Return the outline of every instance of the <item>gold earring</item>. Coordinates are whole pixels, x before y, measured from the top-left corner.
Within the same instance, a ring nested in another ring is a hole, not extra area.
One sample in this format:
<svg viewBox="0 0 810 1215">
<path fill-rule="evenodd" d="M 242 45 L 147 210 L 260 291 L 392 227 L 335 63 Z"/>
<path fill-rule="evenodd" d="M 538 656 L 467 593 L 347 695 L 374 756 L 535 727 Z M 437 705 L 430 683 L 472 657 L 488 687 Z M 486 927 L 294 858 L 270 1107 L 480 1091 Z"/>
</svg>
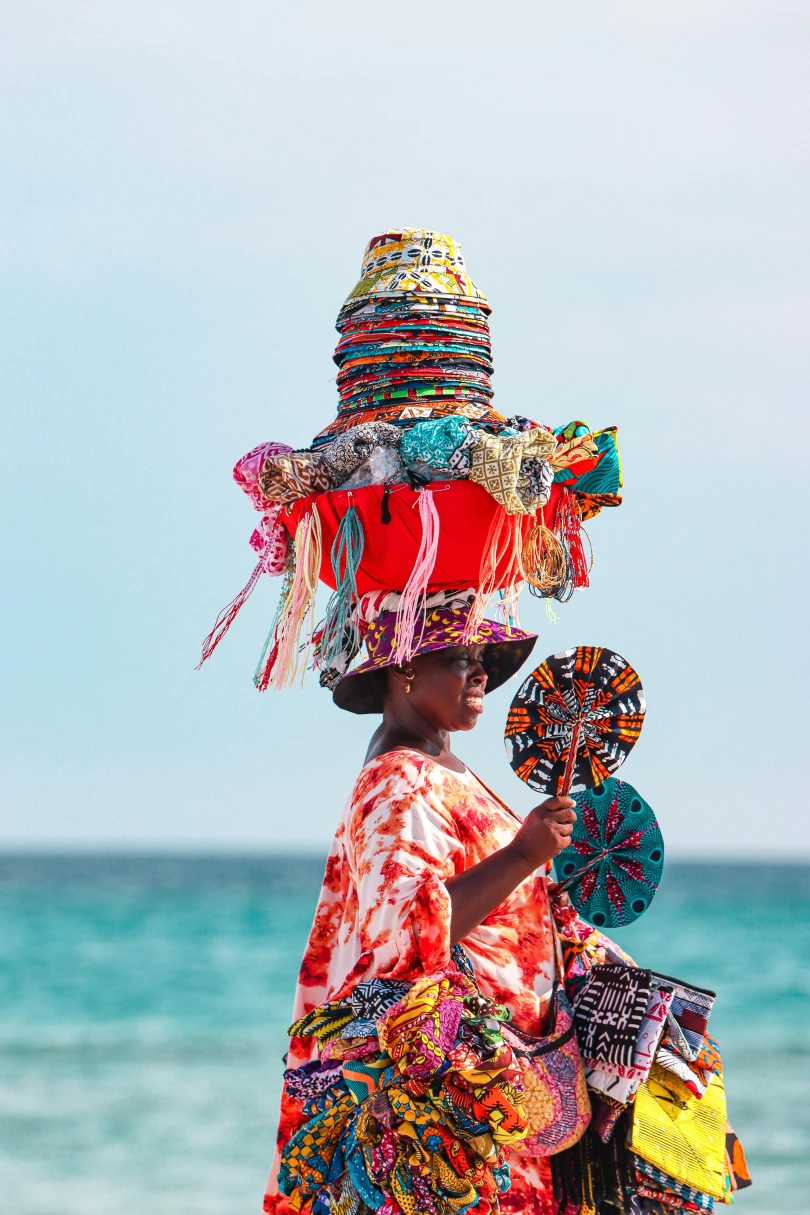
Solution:
<svg viewBox="0 0 810 1215">
<path fill-rule="evenodd" d="M 404 672 L 406 680 L 406 685 L 405 690 L 406 694 L 410 694 L 411 689 L 411 685 L 415 677 L 415 673 L 411 670 Z"/>
</svg>

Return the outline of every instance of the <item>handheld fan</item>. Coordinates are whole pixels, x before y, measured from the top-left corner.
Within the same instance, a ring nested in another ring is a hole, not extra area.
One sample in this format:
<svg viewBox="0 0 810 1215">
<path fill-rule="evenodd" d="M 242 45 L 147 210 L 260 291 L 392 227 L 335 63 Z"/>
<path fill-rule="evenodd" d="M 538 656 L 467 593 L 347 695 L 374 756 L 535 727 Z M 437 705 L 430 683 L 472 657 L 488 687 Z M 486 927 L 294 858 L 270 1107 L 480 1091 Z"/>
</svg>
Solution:
<svg viewBox="0 0 810 1215">
<path fill-rule="evenodd" d="M 664 842 L 658 823 L 650 806 L 630 784 L 611 777 L 595 787 L 575 794 L 577 821 L 574 827 L 570 846 L 553 862 L 559 889 L 568 891 L 571 901 L 584 918 L 598 927 L 626 926 L 647 910 L 658 888 L 664 864 Z"/>
<path fill-rule="evenodd" d="M 565 795 L 573 788 L 593 788 L 618 769 L 640 735 L 646 704 L 640 679 L 628 662 L 615 652 L 601 647 L 581 646 L 548 657 L 522 684 L 512 702 L 506 723 L 505 742 L 510 764 L 517 775 L 533 789 L 541 793 Z"/>
</svg>

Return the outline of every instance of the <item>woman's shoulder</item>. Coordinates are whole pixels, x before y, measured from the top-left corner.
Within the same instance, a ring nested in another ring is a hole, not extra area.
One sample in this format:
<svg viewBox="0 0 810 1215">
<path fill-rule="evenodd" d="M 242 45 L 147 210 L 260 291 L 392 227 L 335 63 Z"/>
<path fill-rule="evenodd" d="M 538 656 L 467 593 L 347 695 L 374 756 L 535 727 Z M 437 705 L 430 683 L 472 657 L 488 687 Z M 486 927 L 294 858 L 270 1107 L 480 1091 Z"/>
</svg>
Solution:
<svg viewBox="0 0 810 1215">
<path fill-rule="evenodd" d="M 437 812 L 444 818 L 447 809 L 465 793 L 470 773 L 455 773 L 423 752 L 408 748 L 397 748 L 378 755 L 365 764 L 357 777 L 349 800 L 348 813 L 351 818 L 359 812 L 364 818 L 377 809 L 392 805 L 405 813 L 416 811 L 419 806 Z"/>
<path fill-rule="evenodd" d="M 364 765 L 355 783 L 345 814 L 346 836 L 351 848 L 381 847 L 385 839 L 402 842 L 410 840 L 432 841 L 436 846 L 439 836 L 456 837 L 455 825 L 456 807 L 463 796 L 466 776 L 447 769 L 427 755 L 415 750 L 398 748 L 377 756 Z"/>
<path fill-rule="evenodd" d="M 409 748 L 396 748 L 379 754 L 364 764 L 355 782 L 354 793 L 367 794 L 375 789 L 380 790 L 390 787 L 432 787 L 445 771 L 437 762 L 423 752 Z"/>
</svg>

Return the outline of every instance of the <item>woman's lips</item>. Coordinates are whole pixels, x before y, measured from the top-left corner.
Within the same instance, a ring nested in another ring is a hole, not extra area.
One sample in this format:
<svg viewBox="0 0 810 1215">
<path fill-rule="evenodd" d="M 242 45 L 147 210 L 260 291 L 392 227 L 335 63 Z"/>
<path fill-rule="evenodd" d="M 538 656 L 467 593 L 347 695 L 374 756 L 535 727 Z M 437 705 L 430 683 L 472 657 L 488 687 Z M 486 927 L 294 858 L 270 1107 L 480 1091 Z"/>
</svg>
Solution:
<svg viewBox="0 0 810 1215">
<path fill-rule="evenodd" d="M 465 704 L 479 714 L 483 712 L 483 694 L 469 693 L 463 699 Z"/>
</svg>

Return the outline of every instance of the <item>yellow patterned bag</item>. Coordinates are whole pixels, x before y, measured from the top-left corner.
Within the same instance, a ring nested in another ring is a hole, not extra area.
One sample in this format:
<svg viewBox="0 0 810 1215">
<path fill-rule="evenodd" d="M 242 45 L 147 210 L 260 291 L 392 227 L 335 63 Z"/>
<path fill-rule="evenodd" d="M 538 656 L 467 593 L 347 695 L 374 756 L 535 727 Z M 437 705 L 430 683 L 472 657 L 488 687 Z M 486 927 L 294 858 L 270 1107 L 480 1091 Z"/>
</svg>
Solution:
<svg viewBox="0 0 810 1215">
<path fill-rule="evenodd" d="M 648 1080 L 640 1086 L 634 1103 L 630 1147 L 633 1152 L 689 1187 L 723 1200 L 726 1193 L 725 1164 L 726 1100 L 722 1074 L 713 1076 L 704 1096 L 699 1099 L 692 1095 L 679 1078 L 654 1062 Z"/>
</svg>

